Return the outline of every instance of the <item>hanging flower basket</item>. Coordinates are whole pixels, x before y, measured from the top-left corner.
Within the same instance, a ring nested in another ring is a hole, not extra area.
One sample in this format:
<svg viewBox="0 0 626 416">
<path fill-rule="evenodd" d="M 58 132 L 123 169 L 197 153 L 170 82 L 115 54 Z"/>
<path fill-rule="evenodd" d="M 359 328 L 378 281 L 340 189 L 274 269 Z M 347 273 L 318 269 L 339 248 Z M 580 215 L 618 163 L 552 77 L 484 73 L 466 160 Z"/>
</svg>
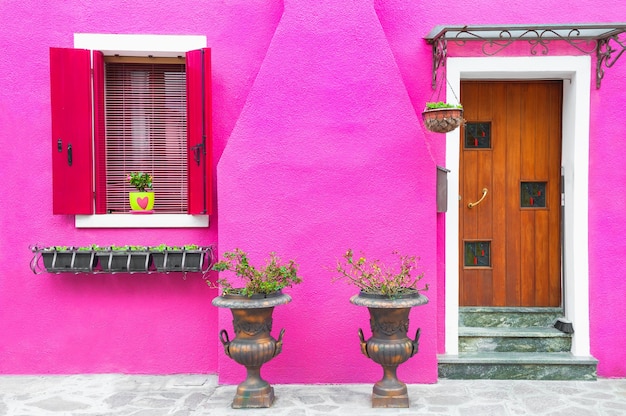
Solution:
<svg viewBox="0 0 626 416">
<path fill-rule="evenodd" d="M 423 111 L 422 115 L 425 126 L 430 131 L 438 133 L 447 133 L 459 127 L 464 123 L 463 114 L 463 109 L 461 108 L 448 107 L 438 108 L 427 108 Z"/>
</svg>

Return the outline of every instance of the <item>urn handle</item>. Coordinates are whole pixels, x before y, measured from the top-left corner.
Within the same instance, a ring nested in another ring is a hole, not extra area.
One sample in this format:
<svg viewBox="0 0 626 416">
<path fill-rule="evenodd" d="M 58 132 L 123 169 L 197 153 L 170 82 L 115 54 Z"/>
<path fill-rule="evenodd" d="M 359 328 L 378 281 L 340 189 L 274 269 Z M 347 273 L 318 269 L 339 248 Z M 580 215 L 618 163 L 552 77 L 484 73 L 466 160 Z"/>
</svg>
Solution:
<svg viewBox="0 0 626 416">
<path fill-rule="evenodd" d="M 230 343 L 229 337 L 227 332 L 224 328 L 220 333 L 220 339 L 224 347 L 224 351 L 227 356 L 232 358 L 229 351 Z"/>
<path fill-rule="evenodd" d="M 367 348 L 367 341 L 366 343 L 364 336 L 363 331 L 360 327 L 358 331 L 358 332 L 360 340 L 361 351 L 366 357 L 371 358 L 368 353 Z"/>
<path fill-rule="evenodd" d="M 285 330 L 284 328 L 280 330 L 279 336 L 275 344 L 275 350 L 273 356 L 274 357 L 275 357 L 280 354 L 280 353 L 282 350 L 283 341 L 282 341 Z"/>
<path fill-rule="evenodd" d="M 418 353 L 419 341 L 421 330 L 419 327 L 416 333 L 415 340 L 412 340 L 412 344 L 413 348 L 411 355 L 411 357 Z"/>
</svg>

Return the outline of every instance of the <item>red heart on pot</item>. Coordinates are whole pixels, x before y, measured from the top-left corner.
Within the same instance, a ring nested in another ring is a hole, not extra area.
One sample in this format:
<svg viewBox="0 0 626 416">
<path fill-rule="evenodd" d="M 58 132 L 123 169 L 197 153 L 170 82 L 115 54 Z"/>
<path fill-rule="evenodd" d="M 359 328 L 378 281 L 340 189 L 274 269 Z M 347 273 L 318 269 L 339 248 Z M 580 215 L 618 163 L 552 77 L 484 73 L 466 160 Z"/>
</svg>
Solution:
<svg viewBox="0 0 626 416">
<path fill-rule="evenodd" d="M 137 197 L 136 202 L 137 200 L 137 204 L 143 209 L 146 209 L 147 205 L 148 207 L 148 202 L 149 198 L 147 197 Z"/>
</svg>

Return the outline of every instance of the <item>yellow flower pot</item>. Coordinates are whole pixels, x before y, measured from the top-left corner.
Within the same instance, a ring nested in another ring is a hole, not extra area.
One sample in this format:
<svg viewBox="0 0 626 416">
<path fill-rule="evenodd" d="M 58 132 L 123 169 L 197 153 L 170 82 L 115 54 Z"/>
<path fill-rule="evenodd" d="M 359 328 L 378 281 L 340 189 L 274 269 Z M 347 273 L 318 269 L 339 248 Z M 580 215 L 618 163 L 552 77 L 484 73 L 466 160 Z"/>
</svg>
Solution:
<svg viewBox="0 0 626 416">
<path fill-rule="evenodd" d="M 154 192 L 129 192 L 129 200 L 132 211 L 139 212 L 152 212 L 154 205 Z"/>
</svg>

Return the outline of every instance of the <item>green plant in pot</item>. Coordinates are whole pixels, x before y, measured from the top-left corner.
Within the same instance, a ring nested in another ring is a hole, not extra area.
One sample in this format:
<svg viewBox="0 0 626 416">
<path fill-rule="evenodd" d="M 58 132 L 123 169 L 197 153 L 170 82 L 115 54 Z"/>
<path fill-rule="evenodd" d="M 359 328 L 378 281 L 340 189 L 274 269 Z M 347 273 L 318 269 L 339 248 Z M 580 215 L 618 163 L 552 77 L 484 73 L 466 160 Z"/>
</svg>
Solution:
<svg viewBox="0 0 626 416">
<path fill-rule="evenodd" d="M 383 367 L 383 378 L 373 386 L 372 407 L 410 407 L 406 384 L 397 379 L 397 367 L 413 356 L 418 352 L 420 329 L 418 329 L 413 340 L 407 337 L 410 309 L 415 306 L 426 304 L 429 300 L 419 292 L 427 290 L 427 285 L 419 286 L 424 274 L 418 271 L 418 258 L 393 252 L 398 258 L 398 263 L 394 268 L 384 264 L 379 260 L 369 260 L 363 255 L 356 257 L 350 248 L 337 263 L 335 270 L 337 275 L 333 280 L 344 280 L 358 288 L 361 292 L 349 299 L 354 305 L 367 307 L 369 311 L 372 337 L 366 341 L 362 329 L 358 330 L 362 353 Z"/>
<path fill-rule="evenodd" d="M 223 273 L 227 271 L 243 281 L 242 286 L 234 286 L 229 279 L 219 278 L 215 284 L 208 282 L 211 287 L 219 286 L 222 290 L 222 295 L 215 298 L 212 303 L 218 307 L 229 308 L 233 316 L 235 338 L 231 341 L 226 330 L 220 331 L 220 339 L 224 347 L 225 354 L 246 368 L 247 374 L 245 381 L 238 385 L 236 394 L 232 403 L 232 408 L 261 408 L 270 407 L 274 400 L 274 388 L 262 378 L 260 372 L 261 366 L 279 354 L 282 348 L 284 329 L 280 331 L 278 339 L 271 337 L 273 311 L 275 306 L 285 304 L 291 301 L 291 296 L 282 293 L 282 289 L 302 282 L 298 274 L 298 266 L 293 259 L 283 263 L 275 253 L 271 253 L 264 267 L 257 267 L 252 264 L 246 252 L 238 248 L 223 254 L 224 260 L 214 263 L 213 270 Z"/>
<path fill-rule="evenodd" d="M 460 126 L 464 123 L 463 114 L 463 107 L 459 104 L 452 104 L 440 101 L 438 102 L 427 102 L 424 110 L 422 116 L 425 125 L 428 130 L 439 133 L 446 133 L 452 131 Z"/>
<path fill-rule="evenodd" d="M 144 172 L 130 172 L 126 178 L 130 185 L 134 187 L 137 191 L 129 192 L 129 201 L 132 213 L 152 213 L 154 205 L 154 195 L 152 182 L 153 178 L 151 174 Z"/>
</svg>

